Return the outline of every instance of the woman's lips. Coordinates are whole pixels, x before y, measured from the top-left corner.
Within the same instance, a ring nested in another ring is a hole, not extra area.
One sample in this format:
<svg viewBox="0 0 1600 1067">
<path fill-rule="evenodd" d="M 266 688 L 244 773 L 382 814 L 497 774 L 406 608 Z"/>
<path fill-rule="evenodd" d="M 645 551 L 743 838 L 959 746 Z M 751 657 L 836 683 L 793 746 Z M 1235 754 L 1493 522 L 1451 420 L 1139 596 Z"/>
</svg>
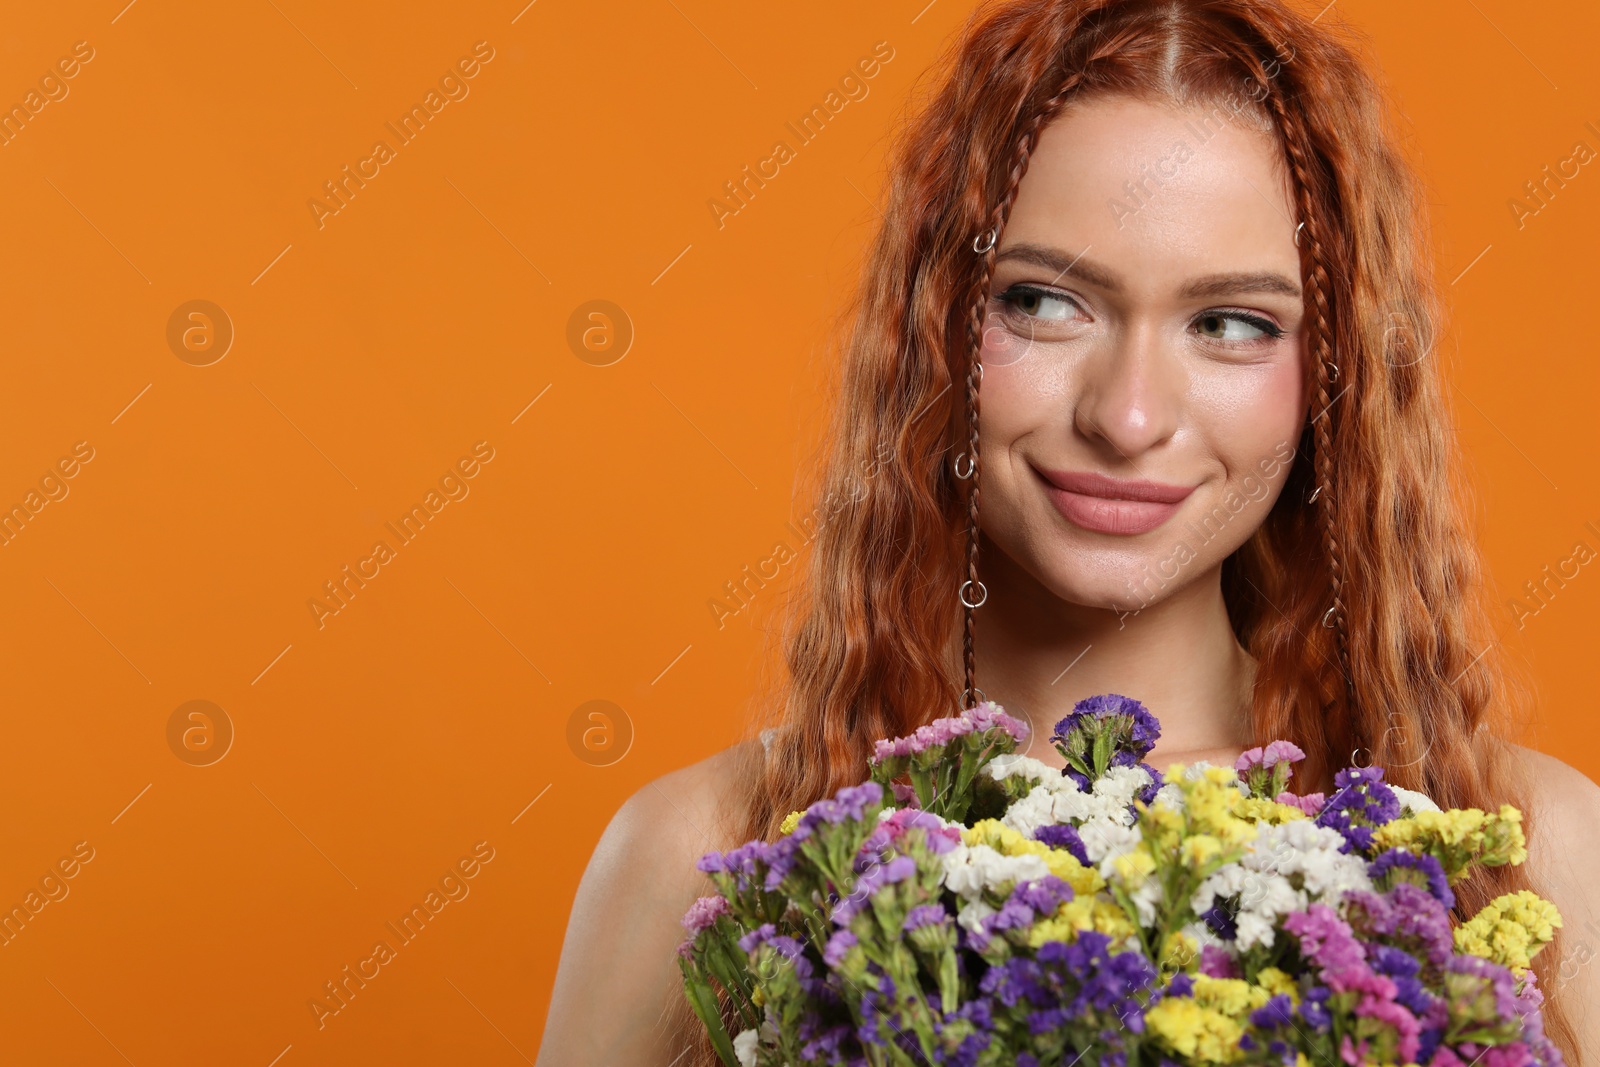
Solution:
<svg viewBox="0 0 1600 1067">
<path fill-rule="evenodd" d="M 1051 472 L 1050 477 L 1040 473 L 1045 493 L 1056 508 L 1067 520 L 1086 530 L 1117 535 L 1138 535 L 1159 527 L 1179 509 L 1193 487 L 1159 486 L 1152 491 L 1152 483 L 1138 483 L 1125 490 L 1129 495 L 1160 496 L 1165 500 L 1125 499 L 1109 495 L 1119 491 L 1104 477 Z M 1079 485 L 1091 484 L 1096 492 L 1079 492 L 1057 486 L 1057 480 Z"/>
</svg>

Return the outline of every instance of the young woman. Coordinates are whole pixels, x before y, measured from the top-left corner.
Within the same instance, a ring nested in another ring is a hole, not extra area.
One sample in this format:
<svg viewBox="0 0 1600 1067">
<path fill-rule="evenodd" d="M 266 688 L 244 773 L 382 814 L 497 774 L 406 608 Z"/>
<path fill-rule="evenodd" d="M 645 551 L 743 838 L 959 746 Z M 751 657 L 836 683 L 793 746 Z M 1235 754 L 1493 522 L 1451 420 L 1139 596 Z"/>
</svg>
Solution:
<svg viewBox="0 0 1600 1067">
<path fill-rule="evenodd" d="M 1528 710 L 1496 646 L 1456 468 L 1435 344 L 1441 319 L 1420 190 L 1392 141 L 1371 74 L 1330 24 L 1269 0 L 1015 0 L 983 7 L 947 59 L 948 76 L 902 137 L 848 344 L 820 494 L 851 501 L 820 529 L 786 646 L 787 673 L 772 730 L 649 785 L 623 806 L 597 848 L 574 903 L 540 1059 L 541 1067 L 714 1063 L 687 1014 L 673 957 L 681 913 L 708 885 L 692 866 L 699 853 L 774 832 L 782 816 L 863 777 L 870 744 L 988 697 L 1035 726 L 1031 755 L 1060 763 L 1042 737 L 1082 697 L 1115 691 L 1144 701 L 1164 725 L 1150 762 L 1231 761 L 1246 747 L 1282 736 L 1307 751 L 1296 786 L 1327 790 L 1338 766 L 1375 763 L 1444 806 L 1522 807 L 1532 858 L 1459 887 L 1459 915 L 1512 888 L 1533 887 L 1558 905 L 1566 927 L 1538 959 L 1549 1031 L 1573 1065 L 1600 1037 L 1600 861 L 1587 836 L 1600 822 L 1600 788 L 1561 761 L 1504 740 Z"/>
</svg>

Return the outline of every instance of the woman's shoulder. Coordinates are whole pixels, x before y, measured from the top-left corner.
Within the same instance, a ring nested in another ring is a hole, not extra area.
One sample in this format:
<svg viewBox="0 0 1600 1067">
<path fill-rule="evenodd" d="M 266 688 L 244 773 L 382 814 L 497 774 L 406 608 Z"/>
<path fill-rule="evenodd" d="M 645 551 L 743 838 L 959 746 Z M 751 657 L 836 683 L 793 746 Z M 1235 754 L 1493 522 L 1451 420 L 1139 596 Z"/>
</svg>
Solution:
<svg viewBox="0 0 1600 1067">
<path fill-rule="evenodd" d="M 1600 970 L 1587 965 L 1596 954 L 1596 939 L 1600 937 L 1600 851 L 1592 847 L 1593 836 L 1600 825 L 1600 785 L 1560 758 L 1536 749 L 1514 744 L 1509 747 L 1524 778 L 1530 811 L 1527 828 L 1528 872 L 1537 892 L 1555 906 L 1562 919 L 1564 949 L 1557 973 L 1557 987 L 1568 1004 L 1591 1006 L 1600 1002 Z M 1590 1049 L 1600 1046 L 1600 1012 L 1575 1015 L 1580 1047 Z"/>
<path fill-rule="evenodd" d="M 577 890 L 564 939 L 539 1059 L 539 1067 L 600 1067 L 623 1062 L 640 1067 L 665 1067 L 682 1052 L 682 1026 L 687 1017 L 674 950 L 684 935 L 679 920 L 697 896 L 713 891 L 709 878 L 695 868 L 695 860 L 705 852 L 726 847 L 747 811 L 749 760 L 759 758 L 760 742 L 741 743 L 646 783 L 621 805 L 598 841 Z"/>
<path fill-rule="evenodd" d="M 1558 827 L 1600 826 L 1600 786 L 1586 774 L 1558 757 L 1535 748 L 1513 743 L 1508 746 L 1534 807 Z"/>
<path fill-rule="evenodd" d="M 602 846 L 612 842 L 631 851 L 643 846 L 656 854 L 668 848 L 701 852 L 724 846 L 727 837 L 742 821 L 749 805 L 746 793 L 752 760 L 760 758 L 760 742 L 746 739 L 697 762 L 662 775 L 637 790 L 622 804 L 602 837 Z M 687 869 L 693 873 L 692 859 Z"/>
</svg>

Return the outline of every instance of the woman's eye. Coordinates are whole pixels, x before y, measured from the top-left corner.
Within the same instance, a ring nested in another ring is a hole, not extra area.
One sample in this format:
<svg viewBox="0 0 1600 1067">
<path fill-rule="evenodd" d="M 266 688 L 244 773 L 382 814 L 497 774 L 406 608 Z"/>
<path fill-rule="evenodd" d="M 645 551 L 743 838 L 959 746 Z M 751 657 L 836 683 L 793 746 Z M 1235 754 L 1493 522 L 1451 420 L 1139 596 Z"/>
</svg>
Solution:
<svg viewBox="0 0 1600 1067">
<path fill-rule="evenodd" d="M 1019 285 L 1009 288 L 997 298 L 1029 318 L 1058 322 L 1069 322 L 1074 318 L 1078 305 L 1071 298 L 1032 287 Z"/>
<path fill-rule="evenodd" d="M 1240 313 L 1211 312 L 1203 315 L 1195 321 L 1201 334 L 1216 340 L 1232 342 L 1248 342 L 1281 337 L 1283 330 L 1264 318 Z"/>
</svg>

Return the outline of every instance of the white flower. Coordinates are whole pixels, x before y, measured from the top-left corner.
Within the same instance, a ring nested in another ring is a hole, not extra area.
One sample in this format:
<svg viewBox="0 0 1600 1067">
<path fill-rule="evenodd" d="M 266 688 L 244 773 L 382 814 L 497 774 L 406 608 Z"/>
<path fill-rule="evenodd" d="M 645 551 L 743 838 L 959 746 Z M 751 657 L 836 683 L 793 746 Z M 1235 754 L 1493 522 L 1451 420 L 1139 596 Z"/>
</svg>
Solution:
<svg viewBox="0 0 1600 1067">
<path fill-rule="evenodd" d="M 1152 801 L 1152 805 L 1163 804 L 1177 811 L 1182 811 L 1184 807 L 1184 795 L 1181 788 L 1177 782 L 1168 780 L 1157 790 Z"/>
<path fill-rule="evenodd" d="M 1389 783 L 1390 788 L 1399 800 L 1402 808 L 1401 817 L 1424 811 L 1437 812 L 1441 810 L 1438 805 L 1423 793 L 1403 788 Z"/>
<path fill-rule="evenodd" d="M 735 1036 L 732 1042 L 736 1056 L 741 1067 L 755 1067 L 759 1037 L 756 1029 L 747 1029 Z"/>
<path fill-rule="evenodd" d="M 956 922 L 962 927 L 972 933 L 977 933 L 983 919 L 996 913 L 997 909 L 981 899 L 963 902 L 957 909 Z"/>
<path fill-rule="evenodd" d="M 962 844 L 943 854 L 944 883 L 951 891 L 967 900 L 978 900 L 986 890 L 998 890 L 1020 881 L 1040 879 L 1049 875 L 1049 868 L 1041 857 L 1034 855 L 1007 856 L 987 845 L 966 846 Z"/>
<path fill-rule="evenodd" d="M 1237 928 L 1237 948 L 1242 951 L 1259 944 L 1271 948 L 1275 939 L 1275 924 L 1280 917 L 1304 908 L 1308 902 L 1304 891 L 1296 889 L 1288 877 L 1268 871 L 1254 870 L 1241 863 L 1230 863 L 1217 870 L 1203 882 L 1190 900 L 1197 915 L 1210 910 L 1219 898 L 1238 897 L 1238 910 L 1232 916 Z"/>
<path fill-rule="evenodd" d="M 1232 916 L 1237 926 L 1238 948 L 1243 951 L 1258 944 L 1272 947 L 1276 922 L 1290 912 L 1303 909 L 1314 899 L 1333 905 L 1348 892 L 1373 888 L 1362 858 L 1339 852 L 1343 839 L 1338 831 L 1301 819 L 1275 826 L 1257 821 L 1258 835 L 1247 854 L 1238 861 L 1224 865 L 1201 883 L 1189 902 L 1197 915 L 1211 909 L 1220 898 L 1238 897 L 1238 911 Z"/>
<path fill-rule="evenodd" d="M 999 781 L 1012 776 L 1037 779 L 1043 784 L 1049 785 L 1053 780 L 1066 778 L 1059 769 L 1050 766 L 1037 759 L 1017 753 L 1006 753 L 995 757 L 983 766 L 982 773 L 994 780 Z M 1069 785 L 1073 784 L 1067 779 Z"/>
<path fill-rule="evenodd" d="M 1001 818 L 1002 824 L 1016 831 L 1031 840 L 1039 827 L 1071 821 L 1063 813 L 1058 815 L 1056 809 L 1057 795 L 1042 785 L 1034 788 L 1024 797 L 1014 802 Z"/>
<path fill-rule="evenodd" d="M 1102 819 L 1096 819 L 1083 824 L 1078 828 L 1088 859 L 1100 869 L 1101 876 L 1108 876 L 1109 864 L 1114 858 L 1130 851 L 1140 843 L 1142 835 L 1136 827 L 1128 826 Z"/>
</svg>

